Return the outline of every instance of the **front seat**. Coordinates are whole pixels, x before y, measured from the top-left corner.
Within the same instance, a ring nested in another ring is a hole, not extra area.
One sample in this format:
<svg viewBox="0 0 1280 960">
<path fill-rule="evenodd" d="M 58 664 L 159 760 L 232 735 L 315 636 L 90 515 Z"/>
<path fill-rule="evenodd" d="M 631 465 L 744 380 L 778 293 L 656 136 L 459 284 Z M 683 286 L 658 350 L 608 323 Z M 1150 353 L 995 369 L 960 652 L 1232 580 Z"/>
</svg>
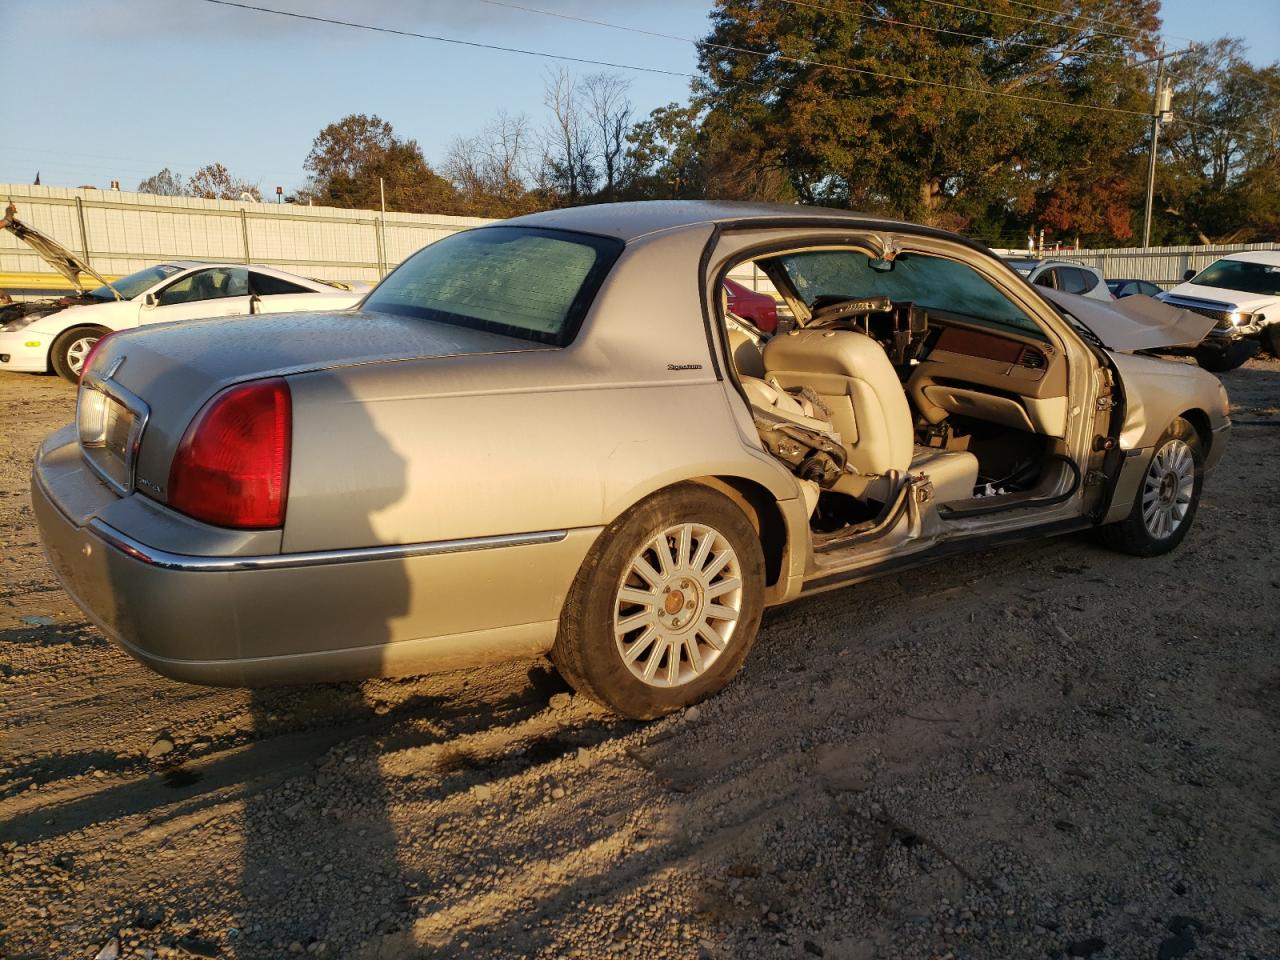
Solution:
<svg viewBox="0 0 1280 960">
<path fill-rule="evenodd" d="M 767 378 L 785 389 L 812 387 L 830 412 L 832 422 L 849 452 L 849 463 L 858 473 L 843 477 L 833 489 L 858 498 L 886 502 L 896 493 L 895 480 L 909 472 L 925 474 L 933 483 L 935 500 L 942 503 L 970 498 L 977 482 L 978 460 L 968 451 L 945 451 L 914 445 L 914 421 L 901 382 L 883 347 L 863 333 L 845 330 L 812 329 L 798 330 L 772 339 L 762 351 Z"/>
</svg>

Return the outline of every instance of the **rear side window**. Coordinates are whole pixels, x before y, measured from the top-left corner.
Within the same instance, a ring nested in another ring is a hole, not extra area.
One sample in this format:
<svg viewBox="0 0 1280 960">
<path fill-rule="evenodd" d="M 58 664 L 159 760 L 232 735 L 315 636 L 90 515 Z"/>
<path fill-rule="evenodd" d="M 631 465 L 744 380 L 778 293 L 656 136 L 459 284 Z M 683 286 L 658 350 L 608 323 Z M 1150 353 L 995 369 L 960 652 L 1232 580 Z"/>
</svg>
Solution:
<svg viewBox="0 0 1280 960">
<path fill-rule="evenodd" d="M 312 293 L 313 291 L 303 286 L 269 275 L 250 271 L 250 283 L 254 294 L 262 296 Z"/>
<path fill-rule="evenodd" d="M 377 286 L 364 305 L 365 310 L 386 312 L 491 331 L 496 333 L 561 346 L 571 341 L 606 275 L 623 248 L 621 241 L 572 232 L 522 227 L 489 227 L 459 233 L 423 248 Z"/>
<path fill-rule="evenodd" d="M 1097 276 L 1091 272 L 1080 268 L 1068 267 L 1059 268 L 1060 278 L 1060 288 L 1065 292 L 1076 294 L 1085 294 L 1093 290 L 1099 282 Z"/>
</svg>

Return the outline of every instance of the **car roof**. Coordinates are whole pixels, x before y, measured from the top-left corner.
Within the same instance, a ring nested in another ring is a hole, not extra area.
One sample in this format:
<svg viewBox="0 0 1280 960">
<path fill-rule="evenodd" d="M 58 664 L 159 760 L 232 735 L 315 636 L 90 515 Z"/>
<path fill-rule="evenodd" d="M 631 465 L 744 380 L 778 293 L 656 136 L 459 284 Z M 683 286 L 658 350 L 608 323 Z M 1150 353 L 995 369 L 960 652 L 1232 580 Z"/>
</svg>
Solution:
<svg viewBox="0 0 1280 960">
<path fill-rule="evenodd" d="M 181 260 L 168 260 L 156 265 L 161 266 L 169 265 L 184 270 L 219 267 L 242 267 L 281 278 L 314 284 L 318 282 L 303 276 L 261 264 L 217 261 Z"/>
<path fill-rule="evenodd" d="M 900 229 L 921 229 L 917 225 L 872 216 L 848 210 L 790 204 L 774 204 L 728 201 L 641 201 L 591 205 L 540 212 L 506 220 L 492 226 L 518 225 L 562 229 L 613 237 L 629 242 L 654 233 L 681 228 L 745 221 L 777 220 L 779 224 L 799 219 L 841 219 Z"/>
</svg>

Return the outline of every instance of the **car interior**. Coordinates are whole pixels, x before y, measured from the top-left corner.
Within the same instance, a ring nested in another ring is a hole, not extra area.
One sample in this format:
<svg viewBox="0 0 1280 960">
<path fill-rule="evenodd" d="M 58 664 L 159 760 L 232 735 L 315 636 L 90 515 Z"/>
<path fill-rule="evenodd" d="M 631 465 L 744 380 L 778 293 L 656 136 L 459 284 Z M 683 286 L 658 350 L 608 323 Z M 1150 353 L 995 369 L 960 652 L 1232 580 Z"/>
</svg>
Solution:
<svg viewBox="0 0 1280 960">
<path fill-rule="evenodd" d="M 1068 383 L 1066 359 L 1035 321 L 976 270 L 955 260 L 913 252 L 883 259 L 858 248 L 788 251 L 754 259 L 792 311 L 793 321 L 771 337 L 724 310 L 732 363 L 765 447 L 800 479 L 817 544 L 875 530 L 905 494 L 907 478 L 924 475 L 943 518 L 978 515 L 1012 507 L 1063 502 L 1079 486 L 1079 470 L 1065 452 Z"/>
</svg>

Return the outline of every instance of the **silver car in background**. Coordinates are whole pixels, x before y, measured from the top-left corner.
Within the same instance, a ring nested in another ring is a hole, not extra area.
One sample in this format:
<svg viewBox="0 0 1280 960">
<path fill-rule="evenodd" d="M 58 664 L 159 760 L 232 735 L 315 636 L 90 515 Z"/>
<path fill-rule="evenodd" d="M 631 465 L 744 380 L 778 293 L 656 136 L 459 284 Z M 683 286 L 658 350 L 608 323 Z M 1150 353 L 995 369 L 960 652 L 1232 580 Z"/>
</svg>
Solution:
<svg viewBox="0 0 1280 960">
<path fill-rule="evenodd" d="M 1205 475 L 1222 455 L 1229 425 L 1225 390 L 1205 371 L 1135 353 L 1161 345 L 1164 329 L 1060 293 L 1053 303 L 985 248 L 934 229 L 817 208 L 676 202 L 595 206 L 537 214 L 453 235 L 411 256 L 354 311 L 177 323 L 104 339 L 86 369 L 76 421 L 47 438 L 35 459 L 32 499 L 50 561 L 77 604 L 131 654 L 166 675 L 203 684 L 252 685 L 406 674 L 547 653 L 576 689 L 632 718 L 658 717 L 717 691 L 734 676 L 754 642 L 763 608 L 1001 542 L 1096 527 L 1112 546 L 1145 557 L 1175 548 L 1192 524 Z M 770 278 L 796 319 L 795 330 L 770 338 L 727 311 L 719 291 L 728 271 L 753 266 Z"/>
</svg>

